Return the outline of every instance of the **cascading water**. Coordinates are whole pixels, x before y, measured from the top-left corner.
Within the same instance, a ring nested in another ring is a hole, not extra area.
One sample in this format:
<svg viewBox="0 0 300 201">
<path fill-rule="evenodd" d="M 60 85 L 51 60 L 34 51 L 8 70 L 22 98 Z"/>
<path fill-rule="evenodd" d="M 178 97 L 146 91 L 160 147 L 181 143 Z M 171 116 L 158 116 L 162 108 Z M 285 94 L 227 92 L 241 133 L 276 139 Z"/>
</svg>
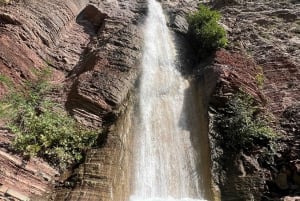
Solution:
<svg viewBox="0 0 300 201">
<path fill-rule="evenodd" d="M 139 119 L 136 127 L 135 152 L 135 162 L 133 188 L 133 194 L 130 199 L 132 201 L 198 201 L 203 200 L 203 193 L 200 186 L 195 153 L 191 140 L 190 132 L 185 129 L 188 120 L 184 110 L 185 91 L 189 86 L 189 82 L 183 78 L 175 66 L 176 53 L 173 39 L 168 29 L 161 5 L 154 0 L 148 0 L 149 11 L 145 26 L 145 43 L 143 60 L 142 62 L 143 70 L 140 82 L 139 103 Z"/>
</svg>

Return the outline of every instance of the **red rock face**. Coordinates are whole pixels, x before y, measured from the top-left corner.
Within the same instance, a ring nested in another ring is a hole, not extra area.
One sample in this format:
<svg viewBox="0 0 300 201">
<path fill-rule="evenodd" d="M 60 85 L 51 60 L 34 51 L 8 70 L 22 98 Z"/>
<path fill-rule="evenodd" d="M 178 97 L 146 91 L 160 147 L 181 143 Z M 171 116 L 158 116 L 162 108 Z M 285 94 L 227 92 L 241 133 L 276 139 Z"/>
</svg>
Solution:
<svg viewBox="0 0 300 201">
<path fill-rule="evenodd" d="M 300 65 L 292 61 L 289 57 L 285 57 L 281 55 L 277 55 L 279 56 L 269 58 L 269 60 L 265 62 L 259 61 L 263 64 L 264 73 L 266 77 L 266 81 L 264 86 L 263 91 L 270 100 L 270 107 L 274 114 L 280 116 L 284 110 L 290 106 L 294 105 L 295 103 L 299 103 L 300 99 Z"/>
<path fill-rule="evenodd" d="M 299 91 L 300 93 L 299 78 L 299 57 L 300 59 L 299 50 L 298 23 L 296 15 L 299 15 L 299 4 L 292 1 L 285 1 L 269 2 L 263 1 L 259 4 L 248 1 L 231 1 L 218 6 L 224 16 L 222 20 L 226 27 L 231 42 L 229 46 L 235 51 L 243 52 L 254 59 L 255 63 L 263 69 L 265 80 L 263 87 L 263 91 L 269 100 L 270 110 L 279 117 L 286 108 L 296 102 L 300 102 Z"/>
<path fill-rule="evenodd" d="M 216 149 L 212 151 L 214 174 L 214 180 L 221 183 L 222 200 L 230 200 L 234 199 L 241 200 L 260 200 L 265 187 L 266 180 L 273 181 L 276 177 L 273 167 L 279 168 L 283 164 L 290 167 L 299 161 L 300 155 L 299 124 L 300 90 L 299 39 L 298 35 L 299 13 L 299 4 L 294 1 L 255 1 L 257 2 L 233 0 L 235 1 L 213 1 L 213 5 L 220 10 L 223 16 L 221 21 L 228 33 L 230 43 L 226 51 L 223 50 L 216 53 L 214 69 L 219 75 L 220 79 L 218 80 L 217 89 L 213 95 L 212 104 L 217 107 L 226 101 L 229 96 L 240 88 L 255 97 L 258 103 L 263 103 L 263 109 L 273 114 L 275 118 L 271 125 L 280 133 L 283 134 L 283 138 L 276 142 L 280 153 L 273 164 L 272 168 L 263 166 L 259 167 L 259 160 L 256 159 L 262 156 L 257 150 L 246 154 L 242 152 L 240 155 L 231 157 L 223 168 L 225 169 L 225 173 L 219 173 L 224 170 L 217 165 L 219 155 L 224 162 L 228 154 L 225 153 L 221 154 L 217 152 L 218 148 L 216 143 L 217 139 L 213 129 L 211 130 L 210 137 L 213 143 L 212 147 Z M 263 73 L 263 82 L 259 83 L 257 76 L 259 73 Z M 231 162 L 235 160 L 235 165 Z M 251 182 L 251 187 L 247 187 Z"/>
<path fill-rule="evenodd" d="M 54 83 L 65 85 L 64 90 L 52 95 L 54 99 L 65 104 L 68 111 L 78 120 L 87 125 L 94 127 L 108 126 L 115 121 L 136 80 L 138 73 L 138 62 L 142 43 L 140 30 L 138 26 L 142 22 L 145 11 L 145 1 L 90 1 L 86 0 L 72 1 L 15 1 L 10 4 L 0 7 L 0 72 L 2 76 L 8 77 L 13 85 L 21 88 L 25 80 L 31 80 L 35 78 L 34 70 L 44 68 L 48 66 L 52 67 L 54 72 L 50 80 Z M 4 194 L 22 199 L 45 193 L 56 179 L 57 172 L 43 161 L 36 159 L 25 161 L 21 158 L 9 152 L 9 145 L 14 136 L 4 129 L 5 127 L 2 122 L 0 133 L 0 182 L 1 190 L 0 197 Z M 102 192 L 102 197 L 109 197 L 114 174 L 119 170 L 114 161 L 118 161 L 121 154 L 122 146 L 119 142 L 118 133 L 110 136 L 104 148 L 96 151 L 104 155 L 102 160 L 93 159 L 93 152 L 87 154 L 88 161 L 92 159 L 101 167 L 95 174 L 92 179 L 106 184 L 90 189 L 89 193 Z M 1 81 L 0 86 L 0 97 L 7 93 L 9 86 Z M 105 166 L 101 166 L 103 159 L 113 162 Z M 89 173 L 83 175 L 83 180 L 90 179 Z M 85 196 L 80 193 L 79 196 L 85 200 Z M 104 177 L 112 178 L 104 181 Z"/>
<path fill-rule="evenodd" d="M 130 92 L 134 87 L 139 71 L 139 59 L 141 55 L 142 45 L 142 31 L 139 26 L 143 19 L 145 8 L 145 1 L 93 1 L 93 3 L 106 18 L 98 32 L 97 40 L 95 44 L 91 46 L 91 52 L 71 72 L 66 82 L 70 87 L 67 96 L 66 107 L 74 116 L 78 120 L 88 125 L 93 126 L 100 127 L 109 125 L 114 122 L 119 118 L 119 114 L 124 108 Z M 123 146 L 130 146 L 130 142 L 123 143 L 121 139 L 130 138 L 132 133 L 127 133 L 123 131 L 114 130 L 109 133 L 102 148 L 89 151 L 87 154 L 85 163 L 80 166 L 74 175 L 77 180 L 71 192 L 67 188 L 57 189 L 55 196 L 55 200 L 64 200 L 66 195 L 71 200 L 101 200 L 121 201 L 128 197 L 129 187 L 128 180 L 129 162 L 126 158 L 126 150 Z M 82 11 L 85 13 L 90 11 Z M 122 124 L 126 123 L 121 121 Z"/>
<path fill-rule="evenodd" d="M 215 59 L 216 64 L 219 68 L 220 74 L 220 79 L 222 87 L 222 93 L 224 94 L 229 93 L 233 93 L 240 89 L 256 98 L 258 102 L 263 102 L 263 96 L 258 88 L 258 84 L 255 78 L 259 71 L 253 59 L 249 58 L 246 56 L 239 53 L 234 53 L 224 50 L 216 52 Z"/>
<path fill-rule="evenodd" d="M 24 81 L 31 80 L 36 77 L 34 70 L 44 68 L 50 64 L 58 69 L 67 70 L 72 63 L 66 65 L 55 57 L 60 56 L 65 52 L 67 56 L 73 58 L 72 62 L 78 62 L 80 55 L 84 50 L 80 45 L 86 46 L 89 41 L 89 34 L 85 33 L 84 26 L 76 22 L 76 17 L 87 3 L 87 1 L 67 2 L 54 1 L 48 2 L 29 1 L 25 2 L 20 2 L 0 7 L 0 45 L 1 49 L 0 56 L 0 71 L 1 75 L 9 79 L 9 83 L 0 83 L 0 98 L 12 87 L 22 87 Z M 0 196 L 4 194 L 8 196 L 15 197 L 23 200 L 34 195 L 40 195 L 49 190 L 50 185 L 54 182 L 58 172 L 43 161 L 39 159 L 34 159 L 27 161 L 13 154 L 9 151 L 10 143 L 13 137 L 4 127 L 6 126 L 1 122 L 0 137 L 0 168 L 1 172 L 0 177 L 0 183 L 1 189 Z M 54 69 L 53 77 L 49 79 L 56 83 L 61 83 L 64 79 L 64 73 Z M 71 44 L 66 47 L 67 42 Z M 75 40 L 72 44 L 73 37 Z M 74 52 L 70 51 L 72 48 Z"/>
<path fill-rule="evenodd" d="M 2 173 L 0 176 L 2 188 L 3 190 L 0 194 L 2 193 L 14 196 L 14 192 L 18 194 L 22 197 L 29 197 L 32 195 L 40 195 L 45 191 L 49 190 L 49 183 L 53 182 L 53 178 L 59 174 L 57 171 L 50 167 L 43 161 L 35 159 L 26 162 L 23 158 L 9 154 L 4 151 L 0 150 L 0 164 Z M 21 197 L 15 196 L 19 199 Z"/>
<path fill-rule="evenodd" d="M 43 65 L 43 61 L 36 55 L 34 51 L 22 43 L 18 43 L 16 37 L 7 32 L 0 35 L 1 56 L 0 63 L 1 75 L 5 76 L 11 80 L 15 84 L 21 84 L 23 81 L 34 78 L 34 75 L 30 68 L 41 68 Z M 2 97 L 9 87 L 1 83 L 2 86 L 0 92 L 0 97 Z"/>
<path fill-rule="evenodd" d="M 16 1 L 9 5 L 0 7 L 0 74 L 9 77 L 14 85 L 22 87 L 23 81 L 36 78 L 32 69 L 41 69 L 48 65 L 55 70 L 51 81 L 65 85 L 63 92 L 59 92 L 56 98 L 65 104 L 67 110 L 78 120 L 89 126 L 98 127 L 110 125 L 118 116 L 134 85 L 139 72 L 138 67 L 138 62 L 141 55 L 142 43 L 140 24 L 143 20 L 146 8 L 144 0 L 95 0 L 61 1 L 57 0 L 45 1 L 25 0 L 27 1 Z M 258 102 L 264 102 L 268 98 L 270 110 L 278 116 L 288 107 L 299 101 L 299 51 L 295 48 L 299 43 L 299 39 L 293 35 L 297 28 L 293 28 L 296 22 L 297 10 L 288 1 L 258 3 L 238 0 L 230 1 L 228 5 L 219 5 L 224 15 L 223 22 L 228 28 L 231 44 L 228 51 L 221 50 L 217 52 L 213 71 L 217 72 L 218 76 L 210 78 L 219 81 L 218 85 L 222 91 L 222 95 L 229 95 L 239 88 L 254 96 Z M 110 133 L 102 149 L 96 149 L 88 152 L 85 163 L 79 168 L 73 192 L 69 192 L 64 189 L 59 189 L 55 195 L 58 200 L 65 200 L 66 195 L 71 200 L 99 200 L 99 196 L 105 200 L 114 200 L 111 196 L 112 188 L 117 190 L 121 189 L 119 181 L 126 173 L 124 164 L 120 162 L 123 146 L 120 140 L 120 133 Z M 9 152 L 8 147 L 13 136 L 4 129 L 0 129 L 0 200 L 3 193 L 10 194 L 15 197 L 19 196 L 28 197 L 41 194 L 47 191 L 57 172 L 42 161 L 35 159 L 27 162 Z M 168 1 L 165 5 L 170 13 L 170 24 L 177 32 L 185 34 L 187 30 L 186 14 L 195 9 L 198 1 Z M 256 78 L 258 65 L 262 67 L 266 79 L 263 88 L 263 96 L 258 87 Z M 0 98 L 8 91 L 8 87 L 0 82 Z M 288 9 L 282 11 L 282 5 Z M 213 94 L 219 98 L 221 94 Z"/>
</svg>

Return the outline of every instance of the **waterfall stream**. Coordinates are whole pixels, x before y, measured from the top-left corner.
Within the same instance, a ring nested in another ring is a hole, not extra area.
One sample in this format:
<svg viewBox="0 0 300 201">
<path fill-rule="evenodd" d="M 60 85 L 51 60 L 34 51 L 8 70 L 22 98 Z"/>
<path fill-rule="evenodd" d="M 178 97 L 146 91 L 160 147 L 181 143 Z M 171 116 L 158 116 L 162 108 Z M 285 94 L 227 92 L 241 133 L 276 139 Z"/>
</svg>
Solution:
<svg viewBox="0 0 300 201">
<path fill-rule="evenodd" d="M 148 0 L 149 10 L 144 29 L 144 54 L 142 62 L 143 71 L 140 82 L 139 94 L 138 119 L 136 124 L 134 150 L 135 157 L 133 185 L 133 193 L 130 199 L 132 201 L 199 201 L 204 199 L 198 168 L 196 163 L 197 159 L 190 132 L 187 128 L 188 118 L 184 108 L 186 91 L 189 87 L 189 82 L 182 77 L 175 64 L 176 58 L 176 50 L 173 37 L 168 29 L 161 5 L 154 0 Z"/>
</svg>

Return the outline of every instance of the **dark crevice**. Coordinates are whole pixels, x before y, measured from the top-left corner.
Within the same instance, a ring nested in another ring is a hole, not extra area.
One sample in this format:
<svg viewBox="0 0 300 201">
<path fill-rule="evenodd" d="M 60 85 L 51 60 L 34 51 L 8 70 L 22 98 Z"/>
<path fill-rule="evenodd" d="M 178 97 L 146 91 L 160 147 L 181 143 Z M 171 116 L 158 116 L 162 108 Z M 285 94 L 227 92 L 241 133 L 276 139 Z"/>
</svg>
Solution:
<svg viewBox="0 0 300 201">
<path fill-rule="evenodd" d="M 101 27 L 104 25 L 105 19 L 108 16 L 105 14 L 100 12 L 95 6 L 91 5 L 87 5 L 85 9 L 80 13 L 76 19 L 76 22 L 84 27 L 87 34 L 92 35 L 92 36 L 97 34 Z"/>
<path fill-rule="evenodd" d="M 8 15 L 4 14 L 0 14 L 0 25 L 4 25 L 8 24 L 15 25 L 21 25 L 21 23 L 15 19 Z"/>
</svg>

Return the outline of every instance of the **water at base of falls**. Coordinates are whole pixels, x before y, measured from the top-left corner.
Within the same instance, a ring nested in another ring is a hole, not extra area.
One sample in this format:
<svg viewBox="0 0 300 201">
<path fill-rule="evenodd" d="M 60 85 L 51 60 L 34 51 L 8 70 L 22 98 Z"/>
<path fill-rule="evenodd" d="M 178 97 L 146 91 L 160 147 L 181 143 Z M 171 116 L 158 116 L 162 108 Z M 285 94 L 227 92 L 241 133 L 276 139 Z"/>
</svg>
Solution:
<svg viewBox="0 0 300 201">
<path fill-rule="evenodd" d="M 186 198 L 175 199 L 171 197 L 167 198 L 151 198 L 143 199 L 131 197 L 130 200 L 131 201 L 207 201 L 205 200 Z"/>
<path fill-rule="evenodd" d="M 185 109 L 186 105 L 186 91 L 189 87 L 189 82 L 182 77 L 175 64 L 176 54 L 174 42 L 166 24 L 166 20 L 160 3 L 154 0 L 148 0 L 148 4 L 149 10 L 144 29 L 144 51 L 142 63 L 143 70 L 140 82 L 139 93 L 139 111 L 135 130 L 134 155 L 134 167 L 133 194 L 130 198 L 130 201 L 203 201 L 203 190 L 200 184 L 201 178 L 198 174 L 198 166 L 197 164 L 198 156 L 194 149 Z"/>
</svg>

